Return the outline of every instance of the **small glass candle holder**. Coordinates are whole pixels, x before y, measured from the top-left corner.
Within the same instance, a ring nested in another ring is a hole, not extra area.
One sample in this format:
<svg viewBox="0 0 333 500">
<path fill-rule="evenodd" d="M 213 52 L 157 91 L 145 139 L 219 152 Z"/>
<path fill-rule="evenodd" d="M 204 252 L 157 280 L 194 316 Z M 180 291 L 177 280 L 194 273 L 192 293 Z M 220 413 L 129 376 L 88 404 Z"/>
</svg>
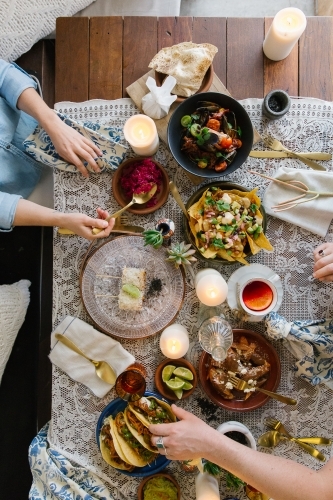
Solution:
<svg viewBox="0 0 333 500">
<path fill-rule="evenodd" d="M 146 382 L 147 372 L 144 366 L 139 363 L 134 363 L 118 376 L 115 385 L 115 389 L 118 396 L 122 399 L 126 401 L 135 401 L 139 399 L 144 395 L 146 388 Z"/>
<path fill-rule="evenodd" d="M 199 330 L 199 341 L 202 348 L 211 355 L 217 361 L 222 361 L 226 358 L 228 349 L 231 347 L 233 340 L 233 334 L 231 325 L 224 319 L 218 316 L 215 316 L 203 322 Z"/>
</svg>

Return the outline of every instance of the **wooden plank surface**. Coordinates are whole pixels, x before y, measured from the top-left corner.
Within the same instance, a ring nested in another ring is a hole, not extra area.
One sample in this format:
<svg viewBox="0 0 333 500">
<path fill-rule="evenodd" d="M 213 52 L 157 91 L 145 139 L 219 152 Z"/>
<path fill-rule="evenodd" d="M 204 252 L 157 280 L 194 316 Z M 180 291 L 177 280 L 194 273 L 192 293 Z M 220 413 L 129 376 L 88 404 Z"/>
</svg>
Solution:
<svg viewBox="0 0 333 500">
<path fill-rule="evenodd" d="M 299 45 L 299 95 L 305 97 L 315 97 L 327 100 L 333 100 L 333 17 L 309 17 L 307 20 L 307 27 L 300 40 Z"/>
<path fill-rule="evenodd" d="M 210 43 L 214 45 L 218 48 L 218 53 L 214 56 L 213 65 L 214 71 L 221 81 L 226 85 L 226 18 L 209 18 L 197 17 L 193 19 L 193 43 Z"/>
<path fill-rule="evenodd" d="M 90 19 L 90 26 L 89 33 L 90 41 L 89 64 L 89 99 L 103 99 L 110 100 L 117 99 L 122 97 L 123 51 L 123 19 L 119 16 L 113 17 L 94 17 Z M 103 55 L 101 58 L 101 49 Z"/>
<path fill-rule="evenodd" d="M 264 96 L 263 75 L 263 54 L 262 47 L 264 36 L 264 18 L 227 18 L 227 47 L 226 51 L 227 63 L 227 76 L 225 84 L 232 96 L 237 99 L 242 99 L 252 97 L 260 98 Z"/>
<path fill-rule="evenodd" d="M 158 51 L 165 47 L 169 47 L 176 44 L 183 42 L 188 42 L 192 41 L 192 17 L 160 17 L 158 24 Z"/>
<path fill-rule="evenodd" d="M 153 17 L 125 17 L 124 20 L 123 58 L 123 96 L 126 96 L 126 87 L 135 81 L 148 71 L 148 64 L 157 52 L 157 18 Z"/>
<path fill-rule="evenodd" d="M 57 36 L 56 41 L 56 68 L 55 73 L 56 89 L 55 96 L 56 102 L 67 100 L 77 102 L 88 100 L 89 94 L 89 18 L 71 17 L 65 18 L 58 18 L 56 25 Z"/>
<path fill-rule="evenodd" d="M 298 56 L 298 43 L 297 43 L 288 57 L 280 61 L 270 61 L 264 54 L 264 95 L 274 89 L 281 89 L 287 92 L 291 96 L 299 96 L 298 81 L 298 71 L 299 67 Z M 265 18 L 265 37 L 272 23 L 273 18 Z"/>
</svg>

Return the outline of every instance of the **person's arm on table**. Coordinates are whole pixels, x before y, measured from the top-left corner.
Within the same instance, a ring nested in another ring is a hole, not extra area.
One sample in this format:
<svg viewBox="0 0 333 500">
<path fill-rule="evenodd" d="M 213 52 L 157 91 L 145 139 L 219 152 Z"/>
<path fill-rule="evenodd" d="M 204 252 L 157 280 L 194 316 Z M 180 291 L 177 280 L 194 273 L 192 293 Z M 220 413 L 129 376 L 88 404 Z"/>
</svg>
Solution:
<svg viewBox="0 0 333 500">
<path fill-rule="evenodd" d="M 41 206 L 27 200 L 20 198 L 17 204 L 13 222 L 13 226 L 54 226 L 65 227 L 72 230 L 77 234 L 90 240 L 107 237 L 110 233 L 114 224 L 114 218 L 108 222 L 104 220 L 109 214 L 100 208 L 97 208 L 98 220 L 81 213 L 62 213 L 46 207 Z M 92 228 L 96 227 L 105 230 L 96 235 L 92 234 Z"/>
<path fill-rule="evenodd" d="M 94 158 L 103 155 L 99 148 L 91 141 L 63 122 L 54 111 L 50 109 L 33 88 L 28 88 L 22 92 L 17 102 L 18 108 L 36 119 L 40 125 L 44 128 L 50 137 L 58 153 L 68 162 L 75 165 L 84 177 L 88 177 L 89 173 L 83 164 L 82 159 L 88 162 L 95 172 L 101 172 Z"/>
<path fill-rule="evenodd" d="M 329 282 L 333 281 L 333 243 L 326 242 L 317 247 L 314 251 L 314 259 L 315 263 L 313 276 L 317 279 L 324 282 Z"/>
<path fill-rule="evenodd" d="M 194 415 L 172 404 L 173 410 L 179 421 L 171 424 L 150 425 L 149 430 L 156 436 L 152 438 L 152 443 L 156 445 L 157 436 L 163 436 L 163 443 L 167 451 L 167 458 L 174 460 L 186 460 L 198 458 L 204 458 L 218 465 L 227 470 L 255 488 L 277 500 L 312 500 L 317 497 L 323 500 L 331 500 L 333 496 L 333 458 L 318 472 L 287 459 L 266 454 L 256 451 L 234 441 L 210 427 Z M 159 450 L 163 455 L 165 450 Z"/>
</svg>

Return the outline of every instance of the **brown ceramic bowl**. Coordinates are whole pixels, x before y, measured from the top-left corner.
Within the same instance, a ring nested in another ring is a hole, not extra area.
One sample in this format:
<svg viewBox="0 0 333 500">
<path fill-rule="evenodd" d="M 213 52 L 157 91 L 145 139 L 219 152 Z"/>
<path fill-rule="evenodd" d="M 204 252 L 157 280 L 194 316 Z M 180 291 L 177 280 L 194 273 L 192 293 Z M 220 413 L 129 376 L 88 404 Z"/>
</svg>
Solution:
<svg viewBox="0 0 333 500">
<path fill-rule="evenodd" d="M 218 406 L 230 411 L 247 412 L 261 407 L 269 400 L 269 396 L 257 391 L 252 395 L 246 401 L 237 399 L 229 400 L 225 399 L 215 390 L 210 381 L 208 375 L 210 363 L 211 355 L 203 351 L 199 361 L 199 377 L 202 387 L 209 398 Z M 281 373 L 280 359 L 274 347 L 261 335 L 251 330 L 239 329 L 233 329 L 234 342 L 237 342 L 241 336 L 245 336 L 250 342 L 255 342 L 258 347 L 258 352 L 270 363 L 271 367 L 269 378 L 262 387 L 267 390 L 275 392 L 279 385 Z"/>
<path fill-rule="evenodd" d="M 143 489 L 147 482 L 153 478 L 156 477 L 161 477 L 165 478 L 169 480 L 176 486 L 177 490 L 177 500 L 180 500 L 180 487 L 177 481 L 171 475 L 164 473 L 159 473 L 147 477 L 143 479 L 139 485 L 138 490 L 138 500 L 143 500 L 144 498 L 144 493 Z"/>
<path fill-rule="evenodd" d="M 199 93 L 208 91 L 210 88 L 213 80 L 214 74 L 213 65 L 211 64 L 208 69 L 202 81 L 202 83 L 200 87 L 196 93 L 194 94 L 199 94 Z M 164 79 L 169 75 L 155 71 L 155 78 L 156 84 L 158 87 L 162 86 Z M 187 97 L 181 96 L 177 96 L 176 102 L 182 102 L 187 99 Z"/>
<path fill-rule="evenodd" d="M 183 391 L 182 399 L 189 397 L 194 391 L 197 385 L 198 379 L 196 371 L 194 367 L 190 362 L 183 358 L 177 359 L 170 359 L 166 358 L 163 362 L 159 364 L 156 370 L 154 379 L 156 388 L 159 393 L 167 399 L 174 401 L 179 401 L 179 400 L 173 391 L 169 389 L 162 379 L 162 372 L 164 367 L 168 365 L 172 365 L 178 367 L 184 367 L 189 369 L 193 374 L 193 380 L 189 381 L 193 386 L 193 388 L 188 390 Z"/>
<path fill-rule="evenodd" d="M 161 207 L 167 201 L 169 192 L 169 178 L 167 172 L 161 164 L 151 158 L 147 158 L 150 160 L 161 170 L 162 176 L 162 183 L 160 187 L 160 191 L 157 195 L 157 203 L 151 207 L 146 207 L 146 204 L 139 205 L 135 204 L 128 208 L 127 211 L 136 214 L 143 215 L 152 213 Z M 134 163 L 146 158 L 140 157 L 135 157 L 127 160 L 120 164 L 120 165 L 114 174 L 112 180 L 112 189 L 114 198 L 119 204 L 122 207 L 126 206 L 131 200 L 125 196 L 120 184 L 120 180 L 122 176 L 126 171 L 126 169 Z"/>
</svg>

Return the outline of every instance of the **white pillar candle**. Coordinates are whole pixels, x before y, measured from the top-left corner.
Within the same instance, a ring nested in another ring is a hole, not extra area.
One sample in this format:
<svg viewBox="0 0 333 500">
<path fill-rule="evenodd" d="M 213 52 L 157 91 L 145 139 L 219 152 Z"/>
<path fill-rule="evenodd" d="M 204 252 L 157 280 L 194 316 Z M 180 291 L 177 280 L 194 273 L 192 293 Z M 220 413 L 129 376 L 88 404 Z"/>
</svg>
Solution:
<svg viewBox="0 0 333 500">
<path fill-rule="evenodd" d="M 300 9 L 291 7 L 280 10 L 274 18 L 263 44 L 263 50 L 266 56 L 270 59 L 276 61 L 282 60 L 288 56 L 296 43 L 304 31 L 307 23 L 304 13 Z"/>
<path fill-rule="evenodd" d="M 228 287 L 226 282 L 219 272 L 212 269 L 206 269 L 198 272 L 195 278 L 195 283 L 196 293 L 200 301 L 204 304 L 208 306 L 215 306 L 219 305 L 223 303 L 227 297 L 228 291 Z"/>
<path fill-rule="evenodd" d="M 151 156 L 156 153 L 159 145 L 159 140 L 155 123 L 151 118 L 145 115 L 139 114 L 131 117 L 127 120 L 124 126 L 124 134 L 125 138 L 131 146 L 135 153 L 141 156 Z"/>
<path fill-rule="evenodd" d="M 199 473 L 196 478 L 195 482 L 196 488 L 196 500 L 220 500 L 218 481 L 215 477 L 207 473 Z"/>
<path fill-rule="evenodd" d="M 163 331 L 160 338 L 160 348 L 163 354 L 167 357 L 173 359 L 178 359 L 184 356 L 188 350 L 189 346 L 189 336 L 187 331 L 182 325 L 178 324 L 172 324 Z"/>
</svg>

